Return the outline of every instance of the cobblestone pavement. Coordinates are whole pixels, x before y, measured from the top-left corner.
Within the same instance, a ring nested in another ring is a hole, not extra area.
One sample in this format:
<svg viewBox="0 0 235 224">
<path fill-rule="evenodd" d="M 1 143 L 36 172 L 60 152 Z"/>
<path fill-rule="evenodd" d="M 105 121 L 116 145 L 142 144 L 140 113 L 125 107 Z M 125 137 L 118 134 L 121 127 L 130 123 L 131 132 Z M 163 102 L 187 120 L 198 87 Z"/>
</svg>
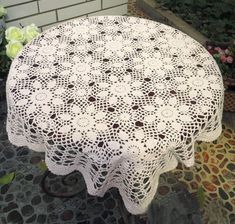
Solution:
<svg viewBox="0 0 235 224">
<path fill-rule="evenodd" d="M 173 172 L 178 180 L 183 184 L 190 193 L 196 193 L 200 187 L 205 190 L 205 202 L 202 211 L 204 220 L 203 223 L 207 224 L 235 224 L 235 130 L 235 113 L 224 112 L 223 117 L 223 132 L 219 138 L 212 143 L 199 142 L 196 148 L 196 166 L 189 168 L 179 165 Z M 152 19 L 148 15 L 136 7 L 136 0 L 129 0 L 129 15 L 136 16 L 148 19 Z"/>
<path fill-rule="evenodd" d="M 11 184 L 2 186 L 0 188 L 0 224 L 25 223 L 52 223 L 57 224 L 61 223 L 98 224 L 110 223 L 124 224 L 128 214 L 124 209 L 119 194 L 114 188 L 107 192 L 103 198 L 95 197 L 88 195 L 83 178 L 80 178 L 80 184 L 78 193 L 74 198 L 68 199 L 62 199 L 49 196 L 42 191 L 40 184 L 43 172 L 38 166 L 40 162 L 44 157 L 44 153 L 35 152 L 24 147 L 16 147 L 9 143 L 5 129 L 6 119 L 6 103 L 1 100 L 0 105 L 0 177 L 7 173 L 14 172 L 16 174 L 15 178 Z"/>
<path fill-rule="evenodd" d="M 182 182 L 189 192 L 194 193 L 201 187 L 204 189 L 206 198 L 204 206 L 204 223 L 229 223 L 234 224 L 235 222 L 235 148 L 235 133 L 233 129 L 227 126 L 223 125 L 223 131 L 220 137 L 215 141 L 210 143 L 200 142 L 196 145 L 195 161 L 195 165 L 189 168 L 179 165 L 173 172 L 179 181 Z"/>
<path fill-rule="evenodd" d="M 15 178 L 11 184 L 0 186 L 0 224 L 7 224 L 41 223 L 50 224 L 129 224 L 143 224 L 148 222 L 146 216 L 131 216 L 124 207 L 121 197 L 116 189 L 109 190 L 102 198 L 91 196 L 87 193 L 86 187 L 82 176 L 77 172 L 71 180 L 67 181 L 68 185 L 63 185 L 66 191 L 74 189 L 77 194 L 72 198 L 66 199 L 56 198 L 48 195 L 41 189 L 41 182 L 44 171 L 41 170 L 39 164 L 44 158 L 44 153 L 35 152 L 25 147 L 17 147 L 12 145 L 8 140 L 5 127 L 6 123 L 6 101 L 0 101 L 0 177 L 11 172 L 15 172 Z M 171 173 L 166 173 L 160 177 L 160 186 L 156 196 L 155 202 L 157 206 L 151 208 L 150 217 L 154 217 L 155 213 L 159 212 L 156 220 L 160 223 L 169 224 L 173 223 L 171 218 L 167 222 L 163 222 L 167 216 L 174 218 L 174 224 L 188 224 L 189 217 L 195 217 L 200 220 L 200 215 L 198 211 L 198 205 L 197 200 L 193 199 L 186 189 L 182 185 Z M 62 178 L 51 174 L 45 183 L 55 190 L 61 188 Z M 170 213 L 164 216 L 160 216 L 165 212 Z M 180 218 L 178 223 L 176 217 Z M 157 223 L 153 220 L 153 224 Z M 176 207 L 179 210 L 175 211 Z M 190 208 L 188 204 L 192 205 Z"/>
<path fill-rule="evenodd" d="M 0 177 L 10 172 L 15 172 L 16 176 L 12 183 L 8 185 L 0 186 L 0 224 L 19 224 L 30 223 L 35 224 L 39 223 L 48 224 L 137 224 L 143 224 L 147 223 L 146 215 L 133 217 L 129 214 L 124 207 L 120 195 L 116 189 L 112 189 L 107 192 L 103 198 L 90 196 L 87 192 L 82 176 L 78 173 L 75 174 L 77 181 L 75 184 L 77 194 L 74 198 L 62 199 L 49 196 L 43 191 L 40 185 L 43 173 L 39 166 L 44 157 L 44 153 L 35 152 L 24 147 L 16 147 L 9 143 L 7 136 L 5 127 L 6 123 L 6 102 L 0 99 Z M 235 154 L 235 136 L 234 127 L 223 126 L 223 133 L 217 140 L 212 143 L 207 143 L 199 142 L 197 146 L 196 159 L 196 165 L 190 169 L 180 165 L 174 171 L 161 175 L 158 190 L 155 198 L 148 211 L 149 219 L 149 224 L 202 224 L 196 196 L 198 189 L 202 188 L 205 192 L 205 200 L 204 205 L 201 209 L 203 216 L 203 224 L 235 224 Z M 129 15 L 132 15 L 145 18 L 149 18 L 146 14 L 136 8 L 135 0 L 129 0 Z M 48 183 L 55 188 L 59 188 L 60 178 L 51 176 Z M 234 120 L 235 114 L 231 114 L 228 118 Z M 228 119 L 225 119 L 225 123 L 228 123 Z M 71 186 L 66 186 L 70 189 Z"/>
</svg>

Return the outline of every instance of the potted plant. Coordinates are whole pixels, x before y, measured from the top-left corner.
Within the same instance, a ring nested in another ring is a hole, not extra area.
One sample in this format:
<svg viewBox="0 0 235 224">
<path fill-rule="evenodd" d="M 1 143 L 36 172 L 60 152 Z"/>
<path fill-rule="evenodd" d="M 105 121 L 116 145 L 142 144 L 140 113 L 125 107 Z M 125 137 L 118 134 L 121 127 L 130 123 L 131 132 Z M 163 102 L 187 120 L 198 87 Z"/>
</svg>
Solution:
<svg viewBox="0 0 235 224">
<path fill-rule="evenodd" d="M 206 43 L 206 47 L 208 51 L 209 51 L 216 61 L 220 69 L 223 76 L 224 85 L 226 90 L 225 92 L 224 103 L 224 110 L 226 111 L 235 112 L 235 39 L 233 43 L 229 45 L 225 44 Z"/>
</svg>

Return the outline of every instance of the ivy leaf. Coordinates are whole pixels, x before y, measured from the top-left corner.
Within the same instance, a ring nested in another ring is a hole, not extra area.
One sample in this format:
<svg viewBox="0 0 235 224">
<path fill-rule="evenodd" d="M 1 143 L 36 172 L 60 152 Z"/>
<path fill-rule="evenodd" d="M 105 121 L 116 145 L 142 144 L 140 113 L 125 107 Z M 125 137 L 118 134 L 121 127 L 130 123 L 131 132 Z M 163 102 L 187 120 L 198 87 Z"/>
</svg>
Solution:
<svg viewBox="0 0 235 224">
<path fill-rule="evenodd" d="M 198 191 L 197 192 L 197 196 L 199 203 L 200 208 L 202 208 L 204 204 L 205 200 L 205 193 L 203 187 L 199 187 Z"/>
<path fill-rule="evenodd" d="M 39 169 L 44 172 L 45 171 L 48 169 L 46 164 L 44 160 L 41 160 L 39 164 L 38 165 Z"/>
<path fill-rule="evenodd" d="M 15 172 L 10 172 L 12 173 L 9 173 L 5 175 L 0 178 L 0 184 L 3 185 L 10 184 L 13 180 L 15 176 Z"/>
</svg>

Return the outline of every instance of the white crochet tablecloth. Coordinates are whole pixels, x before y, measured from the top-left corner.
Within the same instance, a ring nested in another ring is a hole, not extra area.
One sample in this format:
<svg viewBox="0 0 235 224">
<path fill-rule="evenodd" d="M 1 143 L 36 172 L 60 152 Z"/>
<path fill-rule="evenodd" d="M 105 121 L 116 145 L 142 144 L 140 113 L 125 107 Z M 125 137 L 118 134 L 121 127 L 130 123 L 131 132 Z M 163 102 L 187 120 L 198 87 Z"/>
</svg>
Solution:
<svg viewBox="0 0 235 224">
<path fill-rule="evenodd" d="M 196 140 L 211 141 L 217 138 L 221 132 L 221 124 L 224 88 L 220 72 L 216 63 L 204 47 L 185 34 L 171 27 L 149 20 L 131 17 L 117 16 L 101 16 L 72 20 L 47 30 L 25 47 L 19 55 L 13 61 L 7 81 L 7 90 L 8 112 L 7 128 L 9 139 L 12 143 L 18 146 L 27 146 L 32 150 L 45 152 L 45 160 L 50 170 L 55 174 L 62 175 L 78 170 L 84 175 L 89 194 L 101 196 L 111 187 L 117 187 L 129 212 L 136 214 L 144 213 L 155 194 L 158 183 L 159 175 L 176 167 L 179 161 L 190 167 L 194 164 L 194 144 Z"/>
</svg>

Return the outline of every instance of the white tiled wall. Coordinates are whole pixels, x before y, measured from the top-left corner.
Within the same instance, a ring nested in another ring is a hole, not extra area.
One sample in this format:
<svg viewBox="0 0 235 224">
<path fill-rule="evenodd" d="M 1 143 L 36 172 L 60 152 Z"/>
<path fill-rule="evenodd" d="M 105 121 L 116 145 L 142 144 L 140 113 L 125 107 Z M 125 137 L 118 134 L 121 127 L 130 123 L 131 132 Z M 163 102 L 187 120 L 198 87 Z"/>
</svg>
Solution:
<svg viewBox="0 0 235 224">
<path fill-rule="evenodd" d="M 12 20 L 35 14 L 39 13 L 38 12 L 37 2 L 29 2 L 31 3 L 26 3 L 21 5 L 9 7 L 7 10 L 7 18 L 8 20 Z"/>
<path fill-rule="evenodd" d="M 16 5 L 21 3 L 32 2 L 32 0 L 1 0 L 0 4 L 6 7 L 9 6 Z"/>
<path fill-rule="evenodd" d="M 69 19 L 69 18 L 79 16 L 90 13 L 92 12 L 101 10 L 101 0 L 98 0 L 94 1 L 87 2 L 84 4 L 80 4 L 73 6 L 68 7 L 63 9 L 60 9 L 56 12 L 58 12 L 58 19 L 59 21 Z"/>
<path fill-rule="evenodd" d="M 112 7 L 118 5 L 127 3 L 127 0 L 103 0 L 103 8 L 107 8 Z"/>
<path fill-rule="evenodd" d="M 114 8 L 107 9 L 100 11 L 88 14 L 88 16 L 92 16 L 107 15 L 122 15 L 126 14 L 126 5 L 124 4 L 125 5 L 116 6 L 114 11 Z"/>
<path fill-rule="evenodd" d="M 128 0 L 0 0 L 0 4 L 7 8 L 8 13 L 6 19 L 7 26 L 25 26 L 34 23 L 38 26 L 44 30 L 54 25 L 64 21 L 70 19 L 82 16 L 107 15 L 125 15 L 127 12 L 127 4 Z"/>
<path fill-rule="evenodd" d="M 56 12 L 54 11 L 50 11 L 52 12 L 48 12 L 40 14 L 36 14 L 36 15 L 24 18 L 21 18 L 14 21 L 10 22 L 7 23 L 8 26 L 20 26 L 18 25 L 26 26 L 32 24 L 30 23 L 34 23 L 38 26 L 41 27 L 45 25 L 46 24 L 50 24 L 55 23 L 57 22 L 56 17 Z"/>
<path fill-rule="evenodd" d="M 73 5 L 78 4 L 84 2 L 86 2 L 86 0 L 48 0 L 50 1 L 46 0 L 40 0 L 38 1 L 39 5 L 40 12 L 48 11 L 51 10 L 60 8 Z"/>
</svg>

